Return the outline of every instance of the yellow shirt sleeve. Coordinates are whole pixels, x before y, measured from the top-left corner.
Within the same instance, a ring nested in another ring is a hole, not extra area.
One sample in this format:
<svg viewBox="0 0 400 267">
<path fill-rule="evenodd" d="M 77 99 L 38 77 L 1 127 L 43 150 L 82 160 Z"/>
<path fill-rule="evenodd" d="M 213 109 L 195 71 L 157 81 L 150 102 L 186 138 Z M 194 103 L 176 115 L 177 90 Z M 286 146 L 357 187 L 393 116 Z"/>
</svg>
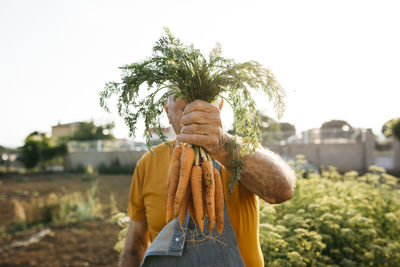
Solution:
<svg viewBox="0 0 400 267">
<path fill-rule="evenodd" d="M 142 180 L 144 176 L 143 173 L 144 170 L 143 165 L 143 161 L 139 160 L 136 165 L 136 166 L 132 179 L 130 190 L 130 194 L 128 208 L 128 215 L 131 219 L 136 221 L 145 220 L 145 207 L 143 201 L 142 194 L 143 180 Z"/>
</svg>

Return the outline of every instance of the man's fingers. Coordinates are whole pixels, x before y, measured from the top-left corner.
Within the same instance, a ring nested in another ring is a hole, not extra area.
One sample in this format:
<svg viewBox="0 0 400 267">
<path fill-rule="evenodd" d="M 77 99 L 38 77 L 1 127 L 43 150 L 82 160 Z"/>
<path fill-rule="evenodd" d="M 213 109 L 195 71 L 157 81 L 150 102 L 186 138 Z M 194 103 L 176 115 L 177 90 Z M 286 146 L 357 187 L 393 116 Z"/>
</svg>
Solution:
<svg viewBox="0 0 400 267">
<path fill-rule="evenodd" d="M 196 100 L 186 105 L 184 110 L 183 115 L 187 114 L 194 111 L 200 111 L 213 114 L 219 114 L 219 112 L 220 112 L 218 108 L 208 102 L 201 100 Z"/>
<path fill-rule="evenodd" d="M 177 140 L 181 142 L 188 143 L 199 146 L 202 146 L 206 148 L 210 146 L 214 146 L 218 144 L 218 139 L 216 136 L 212 136 L 196 134 L 180 134 L 178 135 L 177 136 Z"/>
<path fill-rule="evenodd" d="M 186 101 L 182 98 L 178 97 L 175 102 L 181 110 L 184 110 L 186 105 L 187 105 Z"/>
<path fill-rule="evenodd" d="M 206 124 L 188 124 L 190 125 L 186 125 L 181 129 L 181 133 L 184 134 L 191 134 L 210 135 L 220 135 L 221 133 L 221 128 L 214 125 Z"/>
<path fill-rule="evenodd" d="M 192 124 L 215 124 L 221 127 L 222 127 L 220 118 L 219 114 L 211 114 L 206 112 L 200 111 L 194 111 L 182 116 L 181 123 L 185 125 Z"/>
</svg>

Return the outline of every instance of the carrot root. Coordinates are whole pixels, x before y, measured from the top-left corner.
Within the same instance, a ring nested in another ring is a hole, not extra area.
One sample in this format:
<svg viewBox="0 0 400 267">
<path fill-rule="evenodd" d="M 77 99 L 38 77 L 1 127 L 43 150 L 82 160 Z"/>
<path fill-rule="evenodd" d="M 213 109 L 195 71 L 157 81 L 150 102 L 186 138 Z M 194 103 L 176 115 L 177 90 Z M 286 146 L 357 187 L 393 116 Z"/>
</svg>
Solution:
<svg viewBox="0 0 400 267">
<path fill-rule="evenodd" d="M 169 179 L 168 179 L 170 182 L 168 190 L 167 202 L 166 221 L 167 223 L 173 219 L 173 213 L 174 197 L 177 189 L 179 177 L 180 166 L 180 162 L 178 159 L 173 165 L 169 174 Z"/>
<path fill-rule="evenodd" d="M 203 203 L 202 174 L 202 168 L 199 166 L 194 165 L 192 169 L 191 180 L 191 189 L 193 198 L 193 202 L 195 211 L 195 218 L 196 222 L 199 226 L 199 227 L 202 233 L 204 229 L 204 220 L 203 216 L 204 216 L 203 207 Z"/>
<path fill-rule="evenodd" d="M 177 214 L 181 205 L 187 189 L 192 168 L 195 156 L 195 154 L 194 149 L 190 146 L 185 146 L 182 152 L 179 179 L 178 187 L 176 191 L 175 199 L 174 204 L 174 214 Z"/>
<path fill-rule="evenodd" d="M 206 196 L 206 206 L 209 222 L 209 228 L 210 234 L 212 234 L 215 224 L 215 186 L 213 170 L 213 165 L 211 161 L 203 161 L 202 164 L 203 177 L 203 181 L 205 186 Z"/>
<path fill-rule="evenodd" d="M 189 189 L 188 187 L 186 191 L 185 194 L 184 199 L 183 199 L 181 207 L 180 205 L 179 216 L 179 221 L 180 225 L 182 225 L 185 219 L 188 209 L 190 194 L 190 190 L 187 190 Z"/>
<path fill-rule="evenodd" d="M 178 146 L 174 148 L 172 153 L 171 158 L 169 169 L 169 172 L 167 173 L 170 173 L 173 166 L 176 161 L 178 161 L 182 153 L 182 147 L 180 146 Z M 168 178 L 167 187 L 169 190 L 170 181 Z"/>
<path fill-rule="evenodd" d="M 217 169 L 214 168 L 213 171 L 215 183 L 215 206 L 216 222 L 217 228 L 219 235 L 221 235 L 223 230 L 224 224 L 224 196 L 223 191 L 222 182 L 220 174 Z"/>
</svg>

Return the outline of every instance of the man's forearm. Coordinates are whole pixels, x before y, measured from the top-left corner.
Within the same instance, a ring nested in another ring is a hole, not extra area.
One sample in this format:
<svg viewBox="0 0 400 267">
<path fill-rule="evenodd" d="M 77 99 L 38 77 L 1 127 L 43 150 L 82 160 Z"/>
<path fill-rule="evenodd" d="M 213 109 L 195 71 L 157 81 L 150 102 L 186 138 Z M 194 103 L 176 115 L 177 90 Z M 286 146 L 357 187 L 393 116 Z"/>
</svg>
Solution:
<svg viewBox="0 0 400 267">
<path fill-rule="evenodd" d="M 147 248 L 139 248 L 137 247 L 131 250 L 124 250 L 121 260 L 121 267 L 139 267 L 143 259 L 146 249 Z"/>
<path fill-rule="evenodd" d="M 292 197 L 295 180 L 295 174 L 288 164 L 280 158 L 280 156 L 267 149 L 258 148 L 256 151 L 243 157 L 243 168 L 241 172 L 241 177 L 240 182 L 248 189 L 270 203 L 273 204 L 284 202 Z M 230 169 L 234 166 L 233 154 L 237 158 L 237 153 L 232 153 L 233 146 L 232 137 L 229 135 L 225 134 L 223 144 L 219 152 L 214 157 L 227 168 Z"/>
<path fill-rule="evenodd" d="M 129 224 L 124 246 L 124 250 L 121 259 L 121 267 L 139 267 L 142 261 L 148 246 L 150 242 L 146 221 L 142 220 L 143 221 L 133 221 L 131 220 Z"/>
</svg>

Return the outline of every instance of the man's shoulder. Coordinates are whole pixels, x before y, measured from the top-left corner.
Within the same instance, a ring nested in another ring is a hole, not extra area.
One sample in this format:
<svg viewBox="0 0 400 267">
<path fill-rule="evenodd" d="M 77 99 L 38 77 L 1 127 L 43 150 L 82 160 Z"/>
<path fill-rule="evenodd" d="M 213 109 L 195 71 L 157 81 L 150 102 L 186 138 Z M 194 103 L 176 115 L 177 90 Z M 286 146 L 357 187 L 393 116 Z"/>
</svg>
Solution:
<svg viewBox="0 0 400 267">
<path fill-rule="evenodd" d="M 141 158 L 138 162 L 138 164 L 143 165 L 149 164 L 153 162 L 158 161 L 167 157 L 169 157 L 172 152 L 174 141 L 175 140 L 171 141 L 168 141 L 168 144 L 164 143 L 158 145 L 153 148 L 152 151 L 147 151 Z"/>
</svg>

